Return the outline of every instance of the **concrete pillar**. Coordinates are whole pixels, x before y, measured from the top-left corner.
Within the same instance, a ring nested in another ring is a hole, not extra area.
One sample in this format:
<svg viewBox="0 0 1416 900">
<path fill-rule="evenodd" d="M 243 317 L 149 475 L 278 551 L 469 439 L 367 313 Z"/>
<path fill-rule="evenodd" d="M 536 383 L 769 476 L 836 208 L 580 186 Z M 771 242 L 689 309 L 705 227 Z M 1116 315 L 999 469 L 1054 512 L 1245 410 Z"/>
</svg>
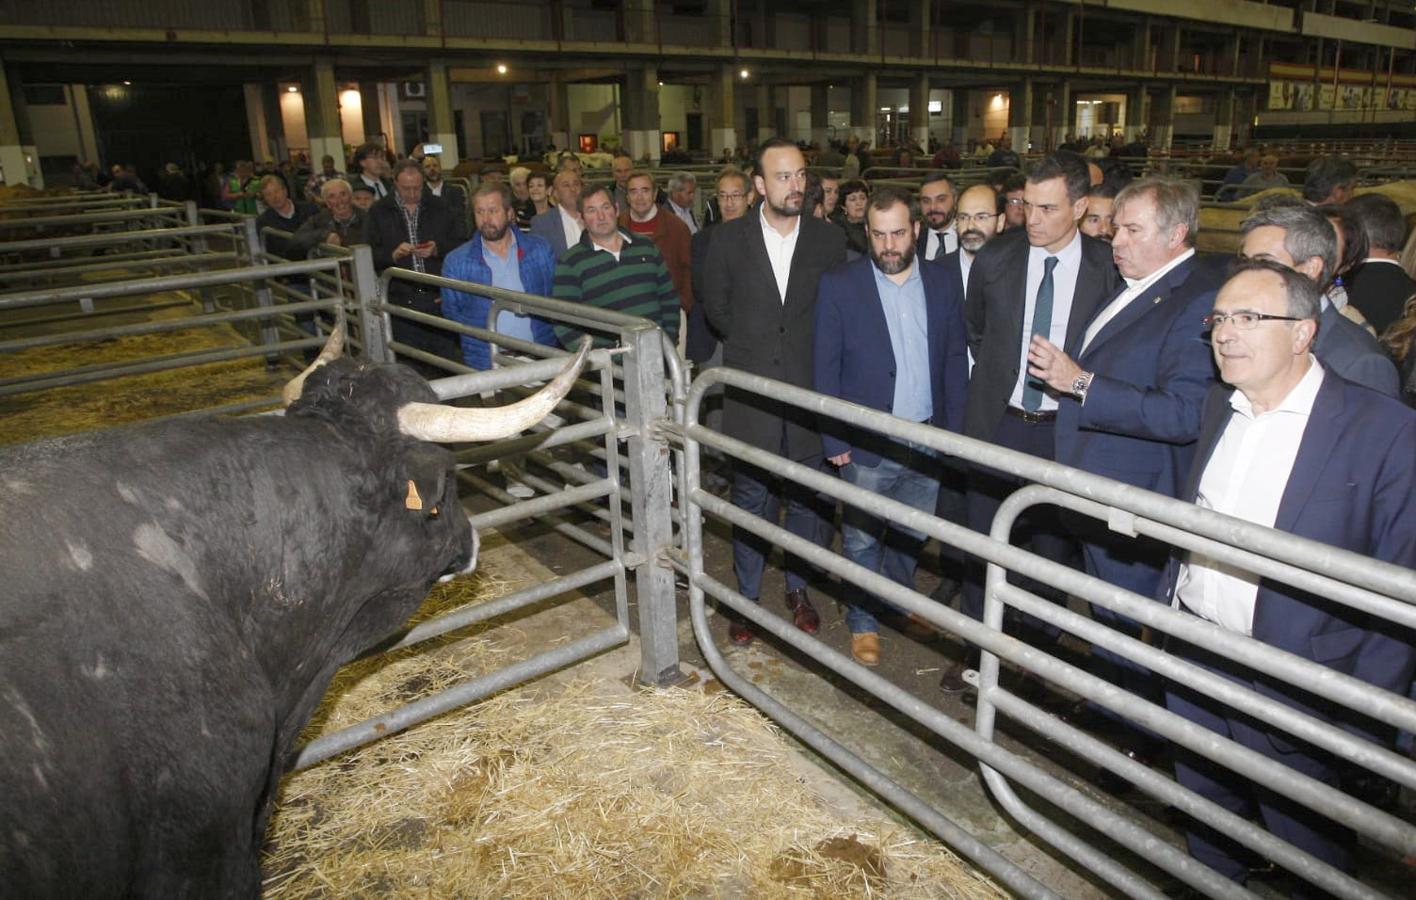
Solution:
<svg viewBox="0 0 1416 900">
<path fill-rule="evenodd" d="M 1035 25 L 1037 13 L 1037 4 L 1030 2 L 1025 5 L 1021 15 L 1015 18 L 1013 58 L 1031 63 L 1036 62 L 1036 55 Z"/>
<path fill-rule="evenodd" d="M 1142 86 L 1138 86 L 1127 92 L 1127 102 L 1123 132 L 1123 138 L 1128 143 L 1136 139 L 1144 129 L 1146 118 L 1147 90 Z"/>
<path fill-rule="evenodd" d="M 377 82 L 361 82 L 359 86 L 361 97 L 361 106 L 365 138 L 365 142 L 379 142 L 381 138 L 387 138 L 387 144 L 392 145 L 392 135 L 385 136 L 382 121 L 382 96 Z"/>
<path fill-rule="evenodd" d="M 929 127 L 929 109 L 930 80 L 928 75 L 920 75 L 911 84 L 910 91 L 909 110 L 910 136 L 923 150 L 928 151 L 930 134 Z"/>
<path fill-rule="evenodd" d="M 560 74 L 552 74 L 548 90 L 548 116 L 551 142 L 558 148 L 562 150 L 579 148 L 571 146 L 572 136 L 570 126 L 568 84 Z"/>
<path fill-rule="evenodd" d="M 269 133 L 261 83 L 243 83 L 243 89 L 251 148 L 251 160 L 256 161 L 262 160 L 266 154 L 266 149 L 269 145 Z"/>
<path fill-rule="evenodd" d="M 657 41 L 655 22 L 654 0 L 628 0 L 622 4 L 622 12 L 624 27 L 624 40 L 629 43 L 653 43 Z"/>
<path fill-rule="evenodd" d="M 737 136 L 735 126 L 735 94 L 738 75 L 736 68 L 731 64 L 721 64 L 715 71 L 709 86 L 707 115 L 710 132 L 710 149 L 714 159 L 719 158 L 725 148 L 736 148 Z"/>
<path fill-rule="evenodd" d="M 776 90 L 772 85 L 760 82 L 754 88 L 754 104 L 757 111 L 757 135 L 751 136 L 759 145 L 774 136 L 779 136 L 776 118 Z"/>
<path fill-rule="evenodd" d="M 851 133 L 863 140 L 868 140 L 874 145 L 877 141 L 876 127 L 878 107 L 877 75 L 873 72 L 868 72 L 852 81 L 851 90 Z"/>
<path fill-rule="evenodd" d="M 659 94 L 657 68 L 654 64 L 630 69 L 625 80 L 625 86 L 622 92 L 623 126 L 622 145 L 637 162 L 647 153 L 652 161 L 657 163 L 661 153 Z"/>
<path fill-rule="evenodd" d="M 262 154 L 255 161 L 268 160 L 278 163 L 288 158 L 288 146 L 285 136 L 280 104 L 280 87 L 275 81 L 261 83 L 261 93 L 262 105 L 266 122 L 267 140 Z"/>
<path fill-rule="evenodd" d="M 1072 101 L 1069 82 L 1064 81 L 1053 85 L 1049 98 L 1050 102 L 1051 131 L 1048 150 L 1056 149 L 1066 140 L 1066 136 L 1074 130 L 1075 105 Z"/>
<path fill-rule="evenodd" d="M 1173 83 L 1161 87 L 1154 97 L 1150 114 L 1150 130 L 1151 138 L 1150 145 L 1153 150 L 1168 150 L 1173 143 L 1174 123 L 1174 111 L 1177 88 Z"/>
<path fill-rule="evenodd" d="M 1212 146 L 1214 150 L 1221 151 L 1229 149 L 1233 134 L 1234 115 L 1236 106 L 1236 93 L 1234 88 L 1224 88 L 1216 95 Z"/>
<path fill-rule="evenodd" d="M 1167 29 L 1162 40 L 1161 57 L 1158 61 L 1157 68 L 1162 71 L 1177 72 L 1181 67 L 1181 53 L 1183 41 L 1183 29 L 1177 25 L 1171 28 Z"/>
<path fill-rule="evenodd" d="M 436 59 L 429 62 L 425 73 L 428 122 L 428 141 L 442 145 L 441 163 L 445 170 L 450 171 L 461 161 L 446 60 Z"/>
<path fill-rule="evenodd" d="M 427 36 L 439 37 L 443 34 L 442 11 L 442 0 L 422 0 L 424 32 Z"/>
<path fill-rule="evenodd" d="M 953 131 L 952 138 L 956 148 L 961 154 L 966 153 L 969 136 L 969 89 L 957 87 L 952 90 L 952 115 Z"/>
<path fill-rule="evenodd" d="M 1063 64 L 1067 66 L 1076 65 L 1076 37 L 1077 15 L 1074 9 L 1069 7 L 1064 14 L 1064 22 L 1062 30 L 1062 35 L 1065 47 L 1063 59 Z"/>
<path fill-rule="evenodd" d="M 713 39 L 710 45 L 720 47 L 732 46 L 733 41 L 731 13 L 733 4 L 732 0 L 708 0 L 705 12 L 708 17 L 707 27 Z"/>
<path fill-rule="evenodd" d="M 43 181 L 38 162 L 38 154 L 31 135 L 29 122 L 19 79 L 11 81 L 0 61 L 0 176 L 5 184 L 10 186 L 27 185 L 37 188 L 43 188 Z"/>
<path fill-rule="evenodd" d="M 99 162 L 99 152 L 94 123 L 89 102 L 89 97 L 86 85 L 78 83 L 68 85 L 70 98 L 78 131 L 81 148 L 81 157 L 83 161 Z"/>
<path fill-rule="evenodd" d="M 830 132 L 829 121 L 829 85 L 825 83 L 814 83 L 810 86 L 811 94 L 810 116 L 811 120 L 811 141 L 823 149 L 828 145 Z"/>
<path fill-rule="evenodd" d="M 881 49 L 878 32 L 878 7 L 877 0 L 851 0 L 851 51 L 857 54 L 878 55 Z"/>
<path fill-rule="evenodd" d="M 334 157 L 336 169 L 343 171 L 346 165 L 338 101 L 338 92 L 331 60 L 321 59 L 306 71 L 302 85 L 311 167 L 318 171 L 323 156 L 328 155 Z"/>
<path fill-rule="evenodd" d="M 932 0 L 910 0 L 909 12 L 910 51 L 913 56 L 925 58 L 935 58 L 935 50 L 933 32 L 934 23 L 931 17 L 933 6 Z"/>
<path fill-rule="evenodd" d="M 1032 79 L 1025 79 L 1015 84 L 1010 92 L 1009 105 L 1008 131 L 1013 150 L 1021 156 L 1027 152 L 1031 129 L 1034 98 Z"/>
<path fill-rule="evenodd" d="M 1136 24 L 1133 35 L 1131 68 L 1145 71 L 1149 71 L 1153 68 L 1150 56 L 1151 25 L 1149 19 L 1144 19 Z"/>
</svg>

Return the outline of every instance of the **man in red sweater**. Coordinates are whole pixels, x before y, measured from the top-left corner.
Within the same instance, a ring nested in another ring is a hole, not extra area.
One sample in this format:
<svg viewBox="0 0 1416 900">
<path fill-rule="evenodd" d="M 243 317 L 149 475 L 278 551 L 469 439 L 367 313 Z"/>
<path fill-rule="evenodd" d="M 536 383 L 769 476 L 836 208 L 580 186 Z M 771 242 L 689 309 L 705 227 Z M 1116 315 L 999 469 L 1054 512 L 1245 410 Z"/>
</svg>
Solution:
<svg viewBox="0 0 1416 900">
<path fill-rule="evenodd" d="M 626 182 L 627 208 L 620 213 L 620 225 L 635 234 L 647 237 L 653 242 L 664 260 L 680 299 L 682 315 L 686 317 L 694 302 L 691 272 L 691 235 L 686 225 L 674 215 L 665 212 L 656 205 L 657 187 L 651 175 L 641 171 L 632 172 Z M 681 320 L 680 335 L 686 331 Z"/>
</svg>

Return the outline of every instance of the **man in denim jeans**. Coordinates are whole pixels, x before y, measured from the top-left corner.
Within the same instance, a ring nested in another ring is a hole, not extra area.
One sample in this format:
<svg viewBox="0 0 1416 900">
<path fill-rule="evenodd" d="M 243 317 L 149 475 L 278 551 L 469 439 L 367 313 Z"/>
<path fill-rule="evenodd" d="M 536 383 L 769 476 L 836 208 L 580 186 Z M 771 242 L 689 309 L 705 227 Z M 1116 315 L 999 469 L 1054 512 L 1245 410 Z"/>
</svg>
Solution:
<svg viewBox="0 0 1416 900">
<path fill-rule="evenodd" d="M 962 289 L 958 280 L 948 276 L 942 264 L 916 257 L 916 243 L 921 211 L 913 196 L 901 189 L 884 186 L 871 195 L 865 214 L 870 254 L 824 273 L 818 289 L 814 343 L 814 386 L 817 391 L 913 421 L 961 431 L 968 382 Z M 891 439 L 834 419 L 821 419 L 823 453 L 848 482 L 933 515 L 935 510 L 941 461 L 925 447 Z M 843 526 L 843 551 L 850 560 L 912 589 L 923 533 L 883 521 L 847 505 Z M 865 666 L 879 665 L 878 623 L 868 603 L 851 603 L 847 615 L 853 659 Z"/>
</svg>

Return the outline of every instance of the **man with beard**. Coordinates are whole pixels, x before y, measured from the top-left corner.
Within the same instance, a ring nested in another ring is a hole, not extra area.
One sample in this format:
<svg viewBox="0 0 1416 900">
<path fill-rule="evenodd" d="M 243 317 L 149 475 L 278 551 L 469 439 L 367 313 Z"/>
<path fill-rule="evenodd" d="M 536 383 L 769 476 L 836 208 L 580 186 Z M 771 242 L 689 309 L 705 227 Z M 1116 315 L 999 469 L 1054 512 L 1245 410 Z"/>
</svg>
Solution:
<svg viewBox="0 0 1416 900">
<path fill-rule="evenodd" d="M 439 155 L 425 155 L 422 160 L 422 167 L 425 178 L 425 190 L 442 201 L 449 209 L 457 229 L 457 240 L 461 242 L 467 238 L 467 200 L 465 192 L 459 187 L 447 184 L 444 180 Z"/>
<path fill-rule="evenodd" d="M 1091 187 L 1087 194 L 1087 206 L 1077 226 L 1082 234 L 1101 239 L 1110 242 L 1113 237 L 1114 230 L 1112 218 L 1114 201 L 1118 190 L 1110 185 L 1103 183 Z"/>
<path fill-rule="evenodd" d="M 1000 232 L 1003 218 L 999 210 L 998 194 L 990 185 L 980 183 L 969 187 L 959 196 L 954 225 L 958 230 L 958 248 L 941 259 L 945 267 L 958 274 L 961 288 L 966 290 L 975 256 L 983 246 Z"/>
<path fill-rule="evenodd" d="M 806 388 L 813 386 L 812 337 L 818 284 L 823 271 L 845 260 L 845 237 L 841 230 L 823 220 L 801 215 L 806 176 L 806 159 L 794 143 L 776 137 L 760 145 L 754 167 L 754 187 L 764 200 L 753 213 L 721 224 L 709 247 L 702 298 L 709 321 L 723 338 L 723 364 Z M 727 435 L 809 466 L 821 466 L 820 427 L 812 414 L 758 395 L 729 390 L 725 394 L 724 431 Z M 821 546 L 830 541 L 814 494 L 799 486 L 783 483 L 768 471 L 738 463 L 733 474 L 732 503 L 747 512 L 776 524 L 781 494 L 786 493 L 786 529 Z M 759 600 L 768 544 L 745 530 L 736 530 L 733 543 L 734 568 L 740 593 L 752 600 Z M 786 602 L 796 627 L 810 634 L 819 630 L 819 618 L 807 596 L 804 562 L 787 555 Z M 729 627 L 729 638 L 737 645 L 749 644 L 755 635 L 747 622 L 734 618 Z"/>
<path fill-rule="evenodd" d="M 866 213 L 871 254 L 823 274 L 818 290 L 813 353 L 815 390 L 910 420 L 960 432 L 966 396 L 967 371 L 962 288 L 940 266 L 916 258 L 915 232 L 921 213 L 905 189 L 885 186 L 872 193 Z M 891 440 L 832 418 L 821 421 L 823 454 L 847 482 L 929 513 L 935 510 L 939 460 L 929 448 L 901 440 Z M 912 529 L 888 524 L 847 504 L 843 521 L 843 553 L 848 559 L 911 589 L 923 534 Z M 879 598 L 849 604 L 847 614 L 853 659 L 865 666 L 879 665 L 880 651 L 876 607 L 899 611 Z"/>
<path fill-rule="evenodd" d="M 513 224 L 512 193 L 504 183 L 489 183 L 479 187 L 472 198 L 476 230 L 471 239 L 448 256 L 442 269 L 445 277 L 548 297 L 553 289 L 555 257 L 546 241 L 532 234 L 521 233 Z M 490 297 L 442 288 L 444 316 L 465 325 L 487 329 L 492 302 Z M 502 335 L 549 346 L 558 346 L 553 327 L 542 319 L 502 310 L 497 317 L 494 330 Z M 486 341 L 466 335 L 461 335 L 463 358 L 468 366 L 478 369 L 491 369 L 492 348 Z"/>
<path fill-rule="evenodd" d="M 919 206 L 926 227 L 921 238 L 920 256 L 928 260 L 937 260 L 956 250 L 958 246 L 958 234 L 955 222 L 956 189 L 951 177 L 941 172 L 934 172 L 927 175 L 919 190 Z"/>
</svg>

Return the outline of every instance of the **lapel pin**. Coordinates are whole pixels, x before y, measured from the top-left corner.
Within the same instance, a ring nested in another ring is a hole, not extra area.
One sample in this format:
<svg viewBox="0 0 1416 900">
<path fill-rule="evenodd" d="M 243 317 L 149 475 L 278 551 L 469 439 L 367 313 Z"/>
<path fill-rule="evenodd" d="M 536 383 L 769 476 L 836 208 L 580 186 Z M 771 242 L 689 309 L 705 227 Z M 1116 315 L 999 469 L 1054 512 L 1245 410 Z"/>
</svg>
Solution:
<svg viewBox="0 0 1416 900">
<path fill-rule="evenodd" d="M 1162 298 L 1158 296 L 1153 299 L 1153 304 L 1157 304 L 1161 302 Z"/>
</svg>

